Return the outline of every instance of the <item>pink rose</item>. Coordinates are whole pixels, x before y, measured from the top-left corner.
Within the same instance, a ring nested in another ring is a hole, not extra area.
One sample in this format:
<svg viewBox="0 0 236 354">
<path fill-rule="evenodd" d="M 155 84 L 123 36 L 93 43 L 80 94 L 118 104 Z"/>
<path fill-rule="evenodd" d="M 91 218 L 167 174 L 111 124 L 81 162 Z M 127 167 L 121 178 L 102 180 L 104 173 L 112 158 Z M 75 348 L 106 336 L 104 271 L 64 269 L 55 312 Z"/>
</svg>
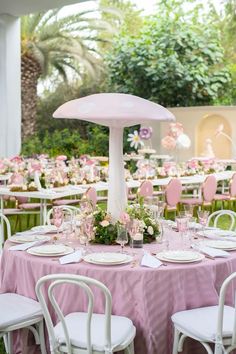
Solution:
<svg viewBox="0 0 236 354">
<path fill-rule="evenodd" d="M 128 213 L 124 212 L 122 212 L 120 216 L 120 221 L 122 224 L 126 224 L 130 222 L 130 217 Z"/>
<path fill-rule="evenodd" d="M 56 157 L 56 160 L 59 161 L 63 161 L 67 160 L 67 156 L 65 155 L 60 155 Z"/>
</svg>

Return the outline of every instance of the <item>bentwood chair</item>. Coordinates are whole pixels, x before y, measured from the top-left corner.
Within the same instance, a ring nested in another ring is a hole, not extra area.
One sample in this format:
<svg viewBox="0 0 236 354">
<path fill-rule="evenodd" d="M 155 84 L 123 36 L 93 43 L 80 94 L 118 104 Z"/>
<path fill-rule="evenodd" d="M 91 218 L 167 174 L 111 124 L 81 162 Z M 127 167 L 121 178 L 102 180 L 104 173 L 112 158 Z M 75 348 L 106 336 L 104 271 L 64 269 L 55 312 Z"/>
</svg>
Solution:
<svg viewBox="0 0 236 354">
<path fill-rule="evenodd" d="M 125 317 L 111 315 L 112 298 L 110 292 L 106 286 L 97 280 L 83 276 L 68 274 L 54 274 L 47 275 L 38 280 L 36 287 L 36 293 L 42 308 L 48 331 L 51 351 L 52 354 L 66 353 L 75 354 L 99 354 L 97 353 L 111 354 L 118 351 L 124 350 L 126 354 L 134 354 L 133 341 L 136 333 L 136 329 L 131 320 Z M 87 312 L 76 312 L 70 313 L 64 316 L 56 299 L 55 293 L 60 290 L 59 287 L 64 284 L 78 286 L 86 297 L 87 301 Z M 94 300 L 94 291 L 97 287 L 102 293 L 105 303 L 104 314 L 98 314 L 93 312 Z M 59 320 L 59 321 L 54 327 L 51 315 L 48 308 L 49 303 Z M 47 297 L 45 294 L 45 285 L 49 287 Z"/>
<path fill-rule="evenodd" d="M 235 230 L 236 220 L 236 212 L 235 212 L 231 210 L 218 210 L 211 214 L 208 218 L 207 226 L 212 226 L 212 221 L 214 227 L 219 227 L 220 221 L 220 219 L 226 222 L 226 216 L 229 221 L 229 225 L 228 230 Z"/>
<path fill-rule="evenodd" d="M 13 354 L 12 332 L 16 330 L 25 329 L 29 330 L 33 333 L 36 343 L 40 345 L 40 349 L 42 354 L 46 354 L 46 350 L 45 346 L 44 335 L 43 316 L 40 304 L 36 301 L 32 299 L 13 293 L 4 293 L 0 295 L 0 338 L 4 337 L 5 346 L 8 354 Z M 25 348 L 23 348 L 23 353 L 25 352 Z"/>
<path fill-rule="evenodd" d="M 80 212 L 80 208 L 70 205 L 60 205 L 62 206 L 57 206 L 57 208 L 59 208 L 68 213 L 72 218 L 74 214 L 74 213 L 78 213 Z M 51 217 L 53 213 L 53 209 L 52 207 L 49 211 L 48 209 L 47 216 L 47 224 L 50 225 L 51 225 Z"/>
<path fill-rule="evenodd" d="M 236 277 L 236 272 L 228 277 L 223 283 L 220 291 L 219 300 L 219 305 L 214 306 L 210 306 L 182 311 L 176 313 L 171 317 L 174 325 L 175 331 L 173 349 L 173 354 L 176 354 L 182 351 L 185 339 L 189 337 L 198 341 L 202 344 L 208 354 L 227 354 L 236 348 L 236 334 L 235 307 L 225 305 L 226 292 L 229 285 Z M 211 345 L 214 345 L 214 350 L 211 349 Z"/>
</svg>

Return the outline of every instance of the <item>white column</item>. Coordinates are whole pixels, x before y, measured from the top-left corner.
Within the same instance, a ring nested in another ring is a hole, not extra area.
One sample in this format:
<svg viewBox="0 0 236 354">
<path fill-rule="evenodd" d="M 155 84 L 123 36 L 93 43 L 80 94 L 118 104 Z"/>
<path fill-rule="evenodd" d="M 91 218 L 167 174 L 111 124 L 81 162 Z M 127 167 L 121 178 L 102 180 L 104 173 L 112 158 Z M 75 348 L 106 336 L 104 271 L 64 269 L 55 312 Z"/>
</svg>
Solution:
<svg viewBox="0 0 236 354">
<path fill-rule="evenodd" d="M 20 19 L 9 15 L 0 15 L 0 157 L 8 157 L 19 154 L 21 146 L 21 99 L 20 60 Z"/>
</svg>

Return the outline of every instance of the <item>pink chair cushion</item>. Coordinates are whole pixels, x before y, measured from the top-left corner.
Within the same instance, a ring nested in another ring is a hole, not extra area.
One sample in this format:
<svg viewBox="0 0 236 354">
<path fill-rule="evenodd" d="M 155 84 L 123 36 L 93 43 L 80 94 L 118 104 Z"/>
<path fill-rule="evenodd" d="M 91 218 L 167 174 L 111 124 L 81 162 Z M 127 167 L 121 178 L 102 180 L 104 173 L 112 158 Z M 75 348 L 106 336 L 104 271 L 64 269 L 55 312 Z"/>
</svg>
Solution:
<svg viewBox="0 0 236 354">
<path fill-rule="evenodd" d="M 217 182 L 215 176 L 211 175 L 205 179 L 205 180 L 202 186 L 202 195 L 204 202 L 212 202 L 214 199 L 216 193 L 217 187 Z"/>
<path fill-rule="evenodd" d="M 68 205 L 79 204 L 81 200 L 79 199 L 72 199 L 74 200 L 66 199 L 61 199 L 53 201 L 53 205 L 58 206 L 64 205 Z"/>
<path fill-rule="evenodd" d="M 151 181 L 143 181 L 141 185 L 139 191 L 139 195 L 142 197 L 148 197 L 153 195 L 153 186 Z"/>
<path fill-rule="evenodd" d="M 28 202 L 29 198 L 25 197 L 16 197 L 16 200 L 19 201 L 17 202 L 21 204 L 26 203 Z"/>
<path fill-rule="evenodd" d="M 231 180 L 230 187 L 230 196 L 232 197 L 236 197 L 236 173 L 234 173 Z"/>
<path fill-rule="evenodd" d="M 214 198 L 216 200 L 221 200 L 221 201 L 225 200 L 229 200 L 230 199 L 230 195 L 226 194 L 216 194 Z"/>
<path fill-rule="evenodd" d="M 19 205 L 19 209 L 30 210 L 36 209 L 40 209 L 40 203 L 23 203 Z"/>
<path fill-rule="evenodd" d="M 180 203 L 181 202 L 183 204 L 198 205 L 202 204 L 202 200 L 198 198 L 187 198 L 185 199 L 181 199 Z"/>
<path fill-rule="evenodd" d="M 179 179 L 175 178 L 170 181 L 166 188 L 165 194 L 166 204 L 167 202 L 167 207 L 175 207 L 180 201 L 182 189 L 182 187 L 181 183 Z"/>
</svg>

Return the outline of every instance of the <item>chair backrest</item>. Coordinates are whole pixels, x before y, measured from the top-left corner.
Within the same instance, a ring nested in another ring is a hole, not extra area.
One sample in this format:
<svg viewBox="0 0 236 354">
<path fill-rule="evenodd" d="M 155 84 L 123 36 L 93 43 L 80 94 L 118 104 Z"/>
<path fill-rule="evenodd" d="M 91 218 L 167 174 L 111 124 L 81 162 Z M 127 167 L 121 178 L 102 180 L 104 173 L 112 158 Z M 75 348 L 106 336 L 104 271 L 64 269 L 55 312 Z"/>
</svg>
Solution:
<svg viewBox="0 0 236 354">
<path fill-rule="evenodd" d="M 8 219 L 4 214 L 0 213 L 0 234 L 2 230 L 3 231 L 4 231 L 4 224 L 6 225 L 7 237 L 8 240 L 11 236 L 11 228 L 10 223 Z M 3 244 L 4 242 L 4 232 L 3 233 L 2 238 Z M 2 243 L 0 246 L 0 250 L 2 247 Z"/>
<path fill-rule="evenodd" d="M 181 181 L 178 179 L 173 177 L 166 187 L 165 192 L 165 199 L 168 207 L 169 206 L 174 207 L 180 202 L 182 189 Z"/>
<path fill-rule="evenodd" d="M 93 207 L 95 208 L 97 203 L 97 192 L 95 188 L 93 187 L 89 187 L 84 194 L 83 198 L 89 200 L 91 202 Z"/>
<path fill-rule="evenodd" d="M 216 193 L 217 189 L 217 182 L 215 176 L 211 175 L 207 177 L 206 178 L 202 185 L 202 193 L 203 201 L 208 202 L 212 202 Z"/>
<path fill-rule="evenodd" d="M 236 197 L 236 173 L 234 173 L 231 179 L 230 183 L 229 192 L 231 197 Z"/>
<path fill-rule="evenodd" d="M 144 197 L 148 197 L 153 195 L 153 185 L 151 181 L 143 181 L 141 184 L 138 192 L 139 196 Z"/>
<path fill-rule="evenodd" d="M 105 307 L 104 311 L 105 321 L 104 320 L 105 346 L 109 353 L 111 350 L 111 310 L 112 298 L 109 289 L 102 283 L 94 279 L 83 276 L 68 274 L 53 274 L 51 275 L 47 275 L 38 280 L 36 287 L 36 294 L 41 305 L 49 335 L 51 350 L 56 351 L 59 345 L 58 341 L 55 335 L 52 319 L 48 309 L 48 303 L 51 304 L 62 325 L 65 338 L 65 344 L 67 348 L 67 353 L 72 353 L 71 344 L 65 320 L 62 312 L 55 298 L 54 289 L 64 284 L 72 284 L 77 286 L 83 290 L 88 300 L 86 329 L 87 349 L 86 353 L 90 354 L 92 353 L 91 338 L 91 320 L 93 312 L 94 300 L 94 287 L 99 288 L 103 293 L 105 300 Z M 49 282 L 50 282 L 48 289 L 48 294 L 46 297 L 44 289 L 47 285 L 44 284 Z"/>
<path fill-rule="evenodd" d="M 229 210 L 219 210 L 214 212 L 208 217 L 208 219 L 207 226 L 211 225 L 213 220 L 213 225 L 214 227 L 218 227 L 218 224 L 220 221 L 221 216 L 224 220 L 225 222 L 225 216 L 228 215 L 230 221 L 228 230 L 235 230 L 236 216 L 236 212 Z"/>
<path fill-rule="evenodd" d="M 67 205 L 64 205 L 60 206 L 55 207 L 61 209 L 64 211 L 68 212 L 71 216 L 71 217 L 73 216 L 75 212 L 80 212 L 80 209 L 78 207 Z M 47 224 L 50 225 L 51 225 L 51 217 L 53 212 L 53 208 L 49 210 L 47 214 Z"/>
<path fill-rule="evenodd" d="M 217 325 L 215 345 L 219 344 L 221 349 L 222 348 L 223 336 L 222 338 L 223 327 L 224 309 L 226 294 L 227 289 L 229 285 L 236 277 L 236 272 L 235 272 L 225 279 L 221 287 L 219 297 L 219 303 L 218 312 Z M 230 351 L 228 346 L 227 350 L 228 348 L 227 353 L 231 352 L 232 350 L 236 348 L 236 321 L 234 321 L 234 324 L 232 330 L 232 338 L 230 348 L 231 346 L 231 350 Z M 234 294 L 236 294 L 235 291 L 235 286 L 234 289 Z M 235 300 L 235 295 L 234 297 L 234 302 Z M 223 352 L 226 353 L 226 351 Z M 219 351 L 222 352 L 224 351 Z"/>
</svg>

